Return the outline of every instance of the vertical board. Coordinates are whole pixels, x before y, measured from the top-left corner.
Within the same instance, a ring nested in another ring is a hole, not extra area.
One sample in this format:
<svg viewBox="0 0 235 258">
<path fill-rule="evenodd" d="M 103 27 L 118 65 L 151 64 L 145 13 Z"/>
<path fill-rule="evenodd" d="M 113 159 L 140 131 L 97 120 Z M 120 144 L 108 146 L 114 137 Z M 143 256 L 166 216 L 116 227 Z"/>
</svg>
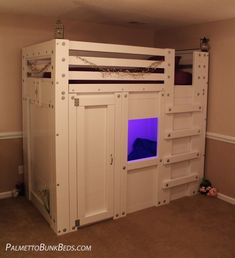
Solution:
<svg viewBox="0 0 235 258">
<path fill-rule="evenodd" d="M 171 49 L 166 49 L 166 63 L 168 68 L 166 71 L 166 81 L 164 86 L 164 90 L 161 94 L 161 111 L 159 133 L 160 143 L 159 160 L 160 162 L 158 167 L 157 180 L 157 191 L 156 206 L 162 205 L 170 202 L 170 192 L 162 189 L 162 182 L 165 180 L 170 178 L 171 174 L 171 169 L 169 165 L 163 165 L 163 161 L 164 157 L 170 155 L 172 151 L 172 142 L 164 139 L 164 133 L 173 130 L 173 118 L 171 115 L 165 114 L 165 108 L 168 106 L 172 106 L 174 102 L 174 83 L 175 55 L 175 51 Z"/>
<path fill-rule="evenodd" d="M 68 155 L 69 151 L 68 146 L 69 139 L 68 134 L 68 75 L 69 40 L 54 40 L 55 48 L 52 54 L 52 68 L 53 72 L 52 74 L 53 82 L 55 86 L 55 130 L 56 138 L 55 142 L 56 162 L 56 200 L 57 216 L 56 225 L 58 234 L 66 233 L 70 229 L 69 216 L 69 176 Z"/>
</svg>

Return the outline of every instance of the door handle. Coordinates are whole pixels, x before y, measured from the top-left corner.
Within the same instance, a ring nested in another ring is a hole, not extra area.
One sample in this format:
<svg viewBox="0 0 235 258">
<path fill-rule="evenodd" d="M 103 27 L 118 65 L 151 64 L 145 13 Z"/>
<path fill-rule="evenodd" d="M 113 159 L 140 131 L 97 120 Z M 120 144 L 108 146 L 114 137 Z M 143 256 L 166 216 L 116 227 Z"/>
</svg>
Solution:
<svg viewBox="0 0 235 258">
<path fill-rule="evenodd" d="M 113 165 L 113 159 L 114 161 L 113 157 L 113 156 L 114 155 L 110 154 L 110 165 Z"/>
</svg>

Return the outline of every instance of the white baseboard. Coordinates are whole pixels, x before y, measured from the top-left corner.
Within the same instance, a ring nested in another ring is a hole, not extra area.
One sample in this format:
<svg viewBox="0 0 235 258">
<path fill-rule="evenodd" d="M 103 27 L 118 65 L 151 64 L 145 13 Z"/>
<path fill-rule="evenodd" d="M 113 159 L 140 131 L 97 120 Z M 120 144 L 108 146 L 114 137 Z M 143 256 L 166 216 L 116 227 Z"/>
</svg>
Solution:
<svg viewBox="0 0 235 258">
<path fill-rule="evenodd" d="M 7 139 L 16 139 L 21 138 L 23 137 L 23 133 L 20 131 L 16 132 L 1 132 L 0 135 L 0 140 Z"/>
<path fill-rule="evenodd" d="M 208 132 L 207 131 L 206 136 L 207 138 L 219 141 L 226 142 L 226 143 L 235 144 L 235 137 L 233 136 L 225 135 L 216 133 Z"/>
<path fill-rule="evenodd" d="M 13 197 L 13 195 L 12 191 L 6 191 L 8 192 L 4 192 L 0 193 L 0 199 L 4 199 Z"/>
<path fill-rule="evenodd" d="M 226 195 L 220 193 L 219 192 L 217 196 L 218 198 L 219 199 L 220 199 L 231 204 L 235 205 L 235 198 L 230 197 Z"/>
</svg>

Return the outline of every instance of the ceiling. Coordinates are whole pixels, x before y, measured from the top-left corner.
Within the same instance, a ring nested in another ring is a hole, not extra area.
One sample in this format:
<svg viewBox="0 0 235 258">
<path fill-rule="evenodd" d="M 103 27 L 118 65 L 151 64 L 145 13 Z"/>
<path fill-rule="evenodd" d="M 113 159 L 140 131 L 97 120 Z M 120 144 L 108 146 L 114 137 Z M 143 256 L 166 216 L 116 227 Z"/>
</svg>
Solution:
<svg viewBox="0 0 235 258">
<path fill-rule="evenodd" d="M 80 21 L 119 25 L 148 26 L 153 27 L 157 29 L 169 27 L 176 27 L 181 26 L 235 18 L 235 0 L 178 0 L 0 0 L 0 13 L 8 14 L 37 15 L 53 17 L 59 17 L 62 19 L 74 19 Z"/>
</svg>

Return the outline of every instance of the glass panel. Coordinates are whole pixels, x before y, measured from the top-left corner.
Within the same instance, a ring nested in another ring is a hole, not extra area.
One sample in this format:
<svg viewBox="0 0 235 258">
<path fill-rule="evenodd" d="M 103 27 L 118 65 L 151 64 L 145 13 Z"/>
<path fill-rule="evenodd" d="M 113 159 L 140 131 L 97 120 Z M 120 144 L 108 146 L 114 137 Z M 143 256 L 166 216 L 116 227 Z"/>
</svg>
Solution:
<svg viewBox="0 0 235 258">
<path fill-rule="evenodd" d="M 128 122 L 128 161 L 142 159 L 152 157 L 156 157 L 157 155 L 157 146 L 158 124 L 158 118 L 146 118 L 142 119 L 138 119 L 130 120 Z"/>
</svg>

